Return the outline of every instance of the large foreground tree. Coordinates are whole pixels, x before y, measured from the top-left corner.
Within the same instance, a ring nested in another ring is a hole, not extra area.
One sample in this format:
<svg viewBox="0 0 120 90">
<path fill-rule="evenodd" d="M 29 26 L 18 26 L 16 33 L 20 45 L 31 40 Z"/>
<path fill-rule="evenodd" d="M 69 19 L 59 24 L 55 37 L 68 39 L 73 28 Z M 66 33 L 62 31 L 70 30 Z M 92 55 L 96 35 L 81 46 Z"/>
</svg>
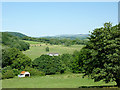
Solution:
<svg viewBox="0 0 120 90">
<path fill-rule="evenodd" d="M 120 24 L 116 25 L 117 26 L 112 26 L 112 24 L 110 23 L 106 23 L 105 22 L 104 27 L 98 28 L 94 30 L 91 34 L 89 38 L 89 41 L 85 48 L 86 49 L 90 51 L 86 53 L 88 54 L 86 55 L 88 55 L 86 59 L 85 68 L 85 75 L 89 75 L 93 80 L 94 78 L 94 81 L 98 81 L 102 80 L 106 82 L 107 83 L 111 81 L 115 81 L 116 82 L 118 87 L 120 87 Z"/>
</svg>

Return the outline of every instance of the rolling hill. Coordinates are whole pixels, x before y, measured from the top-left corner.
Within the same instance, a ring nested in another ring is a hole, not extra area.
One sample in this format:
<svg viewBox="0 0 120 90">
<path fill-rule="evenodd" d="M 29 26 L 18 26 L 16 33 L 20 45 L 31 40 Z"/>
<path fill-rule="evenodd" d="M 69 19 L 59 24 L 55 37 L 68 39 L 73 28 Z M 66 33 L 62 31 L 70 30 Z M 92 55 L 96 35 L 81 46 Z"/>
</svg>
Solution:
<svg viewBox="0 0 120 90">
<path fill-rule="evenodd" d="M 28 47 L 30 46 L 29 43 L 25 42 L 19 38 L 15 36 L 10 34 L 11 33 L 6 32 L 2 32 L 2 37 L 0 37 L 1 40 L 2 38 L 2 41 L 0 43 L 2 43 L 2 46 L 6 48 L 6 47 L 15 48 L 19 49 L 20 51 L 24 51 L 30 48 Z"/>
<path fill-rule="evenodd" d="M 46 36 L 43 38 L 54 38 L 65 39 L 63 38 L 74 40 L 75 39 L 79 39 L 84 40 L 82 39 L 87 39 L 88 36 L 89 38 L 89 34 L 63 34 L 65 35 L 61 35 L 51 36 Z"/>
<path fill-rule="evenodd" d="M 20 38 L 27 36 L 27 35 L 17 32 L 7 32 L 7 33 L 12 35 L 15 36 L 19 37 Z"/>
<path fill-rule="evenodd" d="M 66 39 L 71 39 L 72 40 L 77 39 L 84 40 L 82 39 L 87 39 L 88 36 L 89 38 L 89 34 L 64 34 L 62 35 L 49 36 L 41 36 L 43 37 L 39 36 L 33 38 L 52 38 L 53 40 L 53 38 Z M 27 36 L 27 35 L 17 32 L 6 32 L 14 36 L 16 36 L 20 38 Z"/>
</svg>

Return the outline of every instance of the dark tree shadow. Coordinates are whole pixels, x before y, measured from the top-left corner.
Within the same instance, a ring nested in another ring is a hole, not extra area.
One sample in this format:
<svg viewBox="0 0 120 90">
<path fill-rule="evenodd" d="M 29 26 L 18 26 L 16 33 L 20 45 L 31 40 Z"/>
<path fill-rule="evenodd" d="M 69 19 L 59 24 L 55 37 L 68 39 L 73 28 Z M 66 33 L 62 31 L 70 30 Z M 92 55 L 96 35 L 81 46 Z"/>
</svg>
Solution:
<svg viewBox="0 0 120 90">
<path fill-rule="evenodd" d="M 114 85 L 105 85 L 101 86 L 81 86 L 78 88 L 116 88 L 118 86 Z"/>
</svg>

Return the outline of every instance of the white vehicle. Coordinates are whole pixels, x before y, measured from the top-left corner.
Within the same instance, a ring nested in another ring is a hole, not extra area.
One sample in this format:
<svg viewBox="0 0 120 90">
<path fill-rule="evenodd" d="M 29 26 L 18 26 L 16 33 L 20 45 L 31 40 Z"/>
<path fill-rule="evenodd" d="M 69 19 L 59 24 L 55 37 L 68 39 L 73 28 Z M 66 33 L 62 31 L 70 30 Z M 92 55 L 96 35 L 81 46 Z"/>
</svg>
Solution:
<svg viewBox="0 0 120 90">
<path fill-rule="evenodd" d="M 30 73 L 25 71 L 22 71 L 20 75 L 17 76 L 21 78 L 22 77 L 24 77 L 29 76 L 30 78 Z"/>
</svg>

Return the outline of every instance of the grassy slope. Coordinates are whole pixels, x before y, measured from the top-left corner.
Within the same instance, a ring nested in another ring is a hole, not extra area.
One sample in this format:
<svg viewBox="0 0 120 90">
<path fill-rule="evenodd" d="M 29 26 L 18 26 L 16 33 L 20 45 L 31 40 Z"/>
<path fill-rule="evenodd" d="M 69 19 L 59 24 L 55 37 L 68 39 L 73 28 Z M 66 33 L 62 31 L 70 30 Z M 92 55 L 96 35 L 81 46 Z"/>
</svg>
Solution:
<svg viewBox="0 0 120 90">
<path fill-rule="evenodd" d="M 108 83 L 110 84 L 105 84 L 105 83 L 101 81 L 99 82 L 93 82 L 93 80 L 86 77 L 87 78 L 82 78 L 82 75 L 80 74 L 64 74 L 60 75 L 50 75 L 39 77 L 41 76 L 26 78 L 20 78 L 16 77 L 12 79 L 10 79 L 2 80 L 3 85 L 2 83 L 3 88 L 77 88 L 81 86 L 98 86 L 109 85 L 113 85 L 117 84 L 114 82 Z"/>
<path fill-rule="evenodd" d="M 69 47 L 66 47 L 62 45 L 47 45 L 43 43 L 42 44 L 41 42 L 41 46 L 38 46 L 34 47 L 36 46 L 30 47 L 30 49 L 29 50 L 22 52 L 25 54 L 33 60 L 43 54 L 52 53 L 60 53 L 58 54 L 68 53 L 72 54 L 75 50 L 79 50 L 85 45 L 73 45 Z M 27 41 L 28 42 L 31 44 L 40 44 L 39 42 Z M 49 49 L 51 51 L 47 52 L 46 51 L 46 47 L 49 47 Z"/>
</svg>

